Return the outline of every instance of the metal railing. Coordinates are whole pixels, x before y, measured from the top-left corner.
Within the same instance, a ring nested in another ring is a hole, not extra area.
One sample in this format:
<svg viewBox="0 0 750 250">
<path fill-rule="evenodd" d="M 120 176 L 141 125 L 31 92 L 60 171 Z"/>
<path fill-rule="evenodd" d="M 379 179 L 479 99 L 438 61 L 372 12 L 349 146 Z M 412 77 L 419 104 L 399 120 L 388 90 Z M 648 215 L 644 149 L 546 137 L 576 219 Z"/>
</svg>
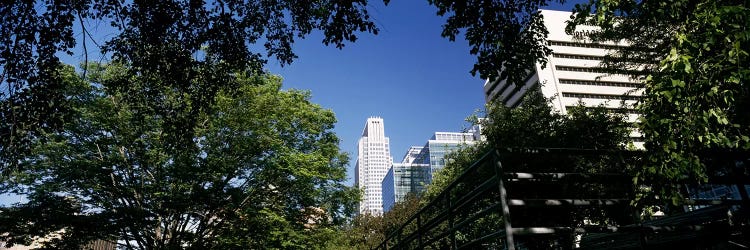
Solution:
<svg viewBox="0 0 750 250">
<path fill-rule="evenodd" d="M 580 236 L 576 242 L 576 235 L 598 234 L 593 240 L 607 240 L 606 234 L 637 232 L 641 240 L 634 245 L 645 246 L 644 233 L 668 229 L 674 231 L 704 229 L 689 225 L 674 225 L 669 221 L 644 224 L 636 219 L 639 210 L 631 206 L 638 188 L 632 182 L 632 176 L 627 172 L 639 166 L 643 152 L 569 149 L 544 149 L 506 150 L 494 150 L 484 154 L 453 181 L 438 195 L 391 233 L 386 238 L 376 249 L 464 249 L 468 248 L 501 249 L 513 249 L 531 244 L 562 244 L 562 248 L 580 247 Z M 688 199 L 684 204 L 722 205 L 726 207 L 748 203 L 746 191 L 740 200 L 716 199 Z M 721 183 L 727 183 L 741 187 L 750 183 L 746 177 L 738 178 L 712 178 Z M 510 218 L 518 219 L 519 224 L 513 224 Z M 746 153 L 741 160 L 750 160 Z M 708 223 L 705 221 L 695 221 L 691 223 Z"/>
</svg>

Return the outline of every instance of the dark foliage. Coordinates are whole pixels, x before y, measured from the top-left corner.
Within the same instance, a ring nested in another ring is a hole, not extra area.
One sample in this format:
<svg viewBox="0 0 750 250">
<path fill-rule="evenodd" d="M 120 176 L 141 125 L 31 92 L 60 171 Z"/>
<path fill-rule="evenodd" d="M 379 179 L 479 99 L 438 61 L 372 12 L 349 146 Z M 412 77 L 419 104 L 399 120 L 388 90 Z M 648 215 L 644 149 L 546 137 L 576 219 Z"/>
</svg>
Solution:
<svg viewBox="0 0 750 250">
<path fill-rule="evenodd" d="M 173 150 L 180 151 L 179 146 L 189 141 L 197 121 L 195 114 L 209 107 L 219 89 L 233 87 L 230 74 L 239 71 L 261 72 L 265 60 L 256 47 L 261 44 L 266 56 L 275 58 L 282 64 L 291 63 L 296 56 L 291 47 L 296 38 L 302 38 L 318 29 L 324 34 L 323 43 L 342 48 L 346 42 L 355 41 L 359 32 L 378 33 L 368 13 L 366 0 L 326 1 L 207 1 L 185 0 L 149 1 L 84 0 L 80 1 L 45 1 L 23 0 L 3 2 L 0 6 L 0 98 L 0 168 L 3 177 L 30 148 L 31 141 L 41 133 L 60 130 L 71 114 L 72 104 L 63 94 L 62 77 L 57 70 L 60 65 L 59 53 L 77 54 L 88 60 L 88 52 L 72 51 L 79 42 L 85 50 L 93 44 L 112 61 L 129 65 L 127 74 L 139 79 L 139 85 L 126 81 L 112 87 L 131 94 L 126 97 L 138 102 L 154 97 L 165 88 L 184 93 L 190 97 L 178 100 L 176 104 L 154 103 L 148 108 L 171 119 L 164 124 L 171 132 Z M 93 40 L 91 22 L 108 24 L 115 33 L 104 41 Z M 189 109 L 192 114 L 182 117 L 171 117 L 172 111 Z"/>
</svg>

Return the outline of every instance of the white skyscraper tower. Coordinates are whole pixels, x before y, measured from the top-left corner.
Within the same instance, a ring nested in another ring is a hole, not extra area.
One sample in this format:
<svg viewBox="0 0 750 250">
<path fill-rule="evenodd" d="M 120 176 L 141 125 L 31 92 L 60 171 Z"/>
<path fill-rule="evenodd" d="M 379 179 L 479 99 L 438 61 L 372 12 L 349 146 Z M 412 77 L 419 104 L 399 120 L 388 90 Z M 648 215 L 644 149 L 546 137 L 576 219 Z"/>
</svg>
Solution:
<svg viewBox="0 0 750 250">
<path fill-rule="evenodd" d="M 383 213 L 382 200 L 382 181 L 393 161 L 390 153 L 389 144 L 389 138 L 385 137 L 383 119 L 379 117 L 368 118 L 361 137 L 358 144 L 358 154 L 355 169 L 357 177 L 355 181 L 357 186 L 365 191 L 363 199 L 359 206 L 359 213 L 370 213 L 375 215 L 379 215 Z"/>
<path fill-rule="evenodd" d="M 567 23 L 571 18 L 571 12 L 548 10 L 541 10 L 544 20 L 544 24 L 549 32 L 547 39 L 552 53 L 547 59 L 548 63 L 544 69 L 539 62 L 529 71 L 526 80 L 520 85 L 505 81 L 489 80 L 485 82 L 484 88 L 486 101 L 498 101 L 509 107 L 516 107 L 520 105 L 529 89 L 536 88 L 547 98 L 553 98 L 552 108 L 566 114 L 568 108 L 576 106 L 581 102 L 584 106 L 593 107 L 603 104 L 607 109 L 615 111 L 623 111 L 628 114 L 628 121 L 637 123 L 639 115 L 634 107 L 643 94 L 643 85 L 642 80 L 623 73 L 610 73 L 600 65 L 602 61 L 609 52 L 627 46 L 626 42 L 612 43 L 593 43 L 586 39 L 578 39 L 575 34 L 582 36 L 598 28 L 581 24 L 574 32 L 574 36 L 567 34 L 565 30 Z M 639 132 L 633 131 L 630 136 L 636 147 L 642 147 L 643 143 Z"/>
</svg>

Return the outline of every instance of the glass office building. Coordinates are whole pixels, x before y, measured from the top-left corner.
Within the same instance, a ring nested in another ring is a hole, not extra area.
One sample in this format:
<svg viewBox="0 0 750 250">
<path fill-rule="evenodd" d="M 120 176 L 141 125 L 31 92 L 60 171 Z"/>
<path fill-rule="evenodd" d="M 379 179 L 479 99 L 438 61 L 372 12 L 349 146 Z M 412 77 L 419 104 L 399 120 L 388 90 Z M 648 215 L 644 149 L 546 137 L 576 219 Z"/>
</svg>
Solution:
<svg viewBox="0 0 750 250">
<path fill-rule="evenodd" d="M 383 206 L 384 212 L 389 211 L 396 202 L 403 201 L 407 194 L 412 193 L 418 194 L 424 191 L 431 178 L 430 164 L 406 163 L 394 163 L 388 171 L 382 182 L 382 188 Z"/>
<path fill-rule="evenodd" d="M 475 143 L 476 139 L 475 133 L 445 132 L 436 132 L 432 137 L 425 145 L 420 152 L 415 158 L 413 162 L 423 164 L 429 164 L 432 174 L 442 169 L 446 164 L 445 156 L 450 152 L 458 149 L 462 146 L 469 145 Z"/>
<path fill-rule="evenodd" d="M 411 146 L 408 150 L 403 159 L 401 162 L 402 163 L 413 163 L 415 159 L 419 157 L 424 147 L 420 146 Z"/>
<path fill-rule="evenodd" d="M 450 152 L 459 149 L 460 147 L 472 144 L 482 139 L 481 134 L 481 127 L 477 126 L 473 126 L 467 133 L 455 132 L 436 132 L 424 146 L 413 146 L 408 149 L 405 155 L 400 163 L 393 163 L 391 168 L 387 172 L 382 181 L 382 186 L 383 210 L 387 211 L 396 203 L 404 200 L 407 194 L 412 193 L 419 194 L 425 190 L 427 185 L 431 183 L 433 174 L 443 168 L 446 164 L 445 156 Z"/>
</svg>

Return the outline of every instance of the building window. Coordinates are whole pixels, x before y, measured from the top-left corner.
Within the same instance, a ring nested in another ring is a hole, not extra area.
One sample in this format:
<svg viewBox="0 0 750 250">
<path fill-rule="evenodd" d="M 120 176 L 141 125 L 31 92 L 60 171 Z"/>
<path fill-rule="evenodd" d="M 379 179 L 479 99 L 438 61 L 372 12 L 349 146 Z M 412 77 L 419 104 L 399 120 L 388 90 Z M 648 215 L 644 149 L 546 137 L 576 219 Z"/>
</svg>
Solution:
<svg viewBox="0 0 750 250">
<path fill-rule="evenodd" d="M 574 93 L 573 93 L 564 92 L 562 93 L 563 97 L 584 98 L 596 99 L 621 100 L 635 100 L 637 101 L 642 99 L 643 98 L 639 96 L 619 95 L 597 94 Z"/>
<path fill-rule="evenodd" d="M 616 108 L 604 107 L 605 110 L 609 112 L 616 113 L 636 114 L 641 114 L 636 109 L 628 108 Z M 595 107 L 584 107 L 584 109 L 588 110 L 592 110 L 597 108 Z M 576 106 L 566 106 L 566 109 L 577 108 Z"/>
<path fill-rule="evenodd" d="M 629 70 L 617 69 L 609 69 L 601 67 L 588 67 L 566 66 L 555 66 L 555 69 L 561 71 L 583 72 L 596 73 L 611 74 L 634 75 L 643 75 L 644 73 L 640 71 Z"/>
<path fill-rule="evenodd" d="M 604 59 L 604 58 L 605 57 L 601 56 L 579 55 L 575 54 L 554 53 L 553 52 L 553 57 L 558 58 L 572 59 L 589 60 L 595 60 L 600 61 Z"/>
<path fill-rule="evenodd" d="M 583 85 L 600 86 L 622 87 L 639 88 L 643 87 L 645 85 L 641 83 L 620 82 L 604 81 L 579 80 L 565 79 L 559 79 L 559 83 L 562 84 Z"/>
<path fill-rule="evenodd" d="M 503 99 L 503 103 L 507 103 L 517 92 L 521 90 L 522 86 L 522 85 L 516 85 L 513 90 Z M 531 80 L 536 74 L 536 72 L 533 72 L 526 76 L 527 77 L 523 80 L 523 86 L 525 86 L 527 82 Z M 506 85 L 510 85 L 512 84 L 508 84 Z M 504 89 L 501 91 L 504 91 L 505 87 Z M 502 94 L 502 92 L 499 93 Z"/>
<path fill-rule="evenodd" d="M 512 85 L 517 85 L 506 81 L 505 80 L 504 84 L 500 90 L 496 93 L 495 98 L 503 93 L 508 88 Z M 535 74 L 536 76 L 536 71 L 534 70 L 530 70 L 528 74 L 521 83 L 524 84 L 530 80 Z M 500 85 L 500 81 L 496 81 L 491 89 L 489 89 L 486 93 L 487 96 L 491 95 L 494 90 L 494 89 Z M 521 87 L 517 86 L 516 90 Z M 512 96 L 513 93 L 509 94 Z"/>
<path fill-rule="evenodd" d="M 628 47 L 627 46 L 615 45 L 610 45 L 591 43 L 566 42 L 562 41 L 549 41 L 549 45 L 552 46 L 560 46 L 573 47 L 588 48 L 607 49 L 614 50 L 624 48 Z"/>
</svg>

